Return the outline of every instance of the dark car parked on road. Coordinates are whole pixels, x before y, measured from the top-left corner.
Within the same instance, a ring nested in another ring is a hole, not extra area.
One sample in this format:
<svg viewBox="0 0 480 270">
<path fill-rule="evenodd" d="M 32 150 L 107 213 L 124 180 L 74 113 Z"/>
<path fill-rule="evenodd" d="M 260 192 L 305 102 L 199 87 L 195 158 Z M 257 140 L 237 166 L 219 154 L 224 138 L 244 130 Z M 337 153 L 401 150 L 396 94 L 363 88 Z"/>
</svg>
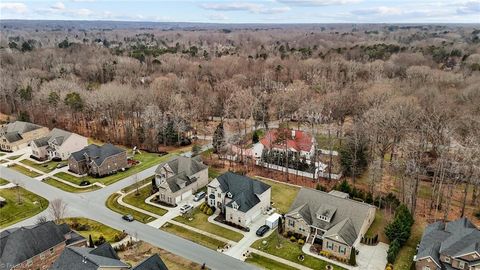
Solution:
<svg viewBox="0 0 480 270">
<path fill-rule="evenodd" d="M 122 218 L 127 221 L 131 222 L 135 220 L 134 219 L 132 215 L 128 214 L 129 215 L 124 215 Z"/>
</svg>

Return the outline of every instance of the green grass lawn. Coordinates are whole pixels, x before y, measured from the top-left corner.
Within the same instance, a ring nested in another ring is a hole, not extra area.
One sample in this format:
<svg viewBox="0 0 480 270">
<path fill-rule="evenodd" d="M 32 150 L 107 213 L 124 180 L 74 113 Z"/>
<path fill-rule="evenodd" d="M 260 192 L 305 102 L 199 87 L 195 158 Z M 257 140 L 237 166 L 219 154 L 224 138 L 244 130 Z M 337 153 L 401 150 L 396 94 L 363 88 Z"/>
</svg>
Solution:
<svg viewBox="0 0 480 270">
<path fill-rule="evenodd" d="M 216 235 L 229 239 L 236 242 L 240 241 L 243 238 L 242 234 L 225 228 L 212 223 L 208 222 L 208 215 L 207 215 L 200 211 L 198 207 L 193 210 L 192 215 L 193 220 L 189 222 L 188 218 L 181 216 L 175 217 L 174 220 L 176 221 L 190 226 Z"/>
<path fill-rule="evenodd" d="M 272 188 L 271 195 L 271 199 L 274 204 L 273 207 L 278 209 L 278 212 L 283 213 L 287 213 L 297 194 L 300 189 L 299 187 L 292 186 L 268 180 L 264 178 L 256 178 L 259 180 L 271 186 Z"/>
<path fill-rule="evenodd" d="M 413 258 L 416 253 L 416 247 L 419 243 L 421 239 L 423 232 L 424 224 L 419 224 L 416 221 L 412 227 L 411 235 L 405 244 L 400 250 L 395 260 L 393 268 L 396 269 L 411 269 L 413 262 Z"/>
<path fill-rule="evenodd" d="M 90 234 L 95 242 L 102 234 L 106 241 L 112 243 L 117 242 L 115 238 L 120 238 L 122 233 L 121 231 L 112 228 L 99 222 L 90 219 L 78 217 L 68 218 L 62 220 L 62 223 L 66 223 L 73 229 L 88 240 Z M 85 225 L 89 228 L 87 230 L 83 230 L 75 229 L 75 224 Z"/>
<path fill-rule="evenodd" d="M 15 164 L 9 167 L 9 168 L 17 171 L 23 174 L 33 178 L 36 177 L 40 176 L 41 174 L 31 170 L 25 167 L 20 165 Z"/>
<path fill-rule="evenodd" d="M 180 151 L 176 151 L 163 156 L 159 156 L 161 155 L 154 153 L 142 152 L 143 153 L 134 155 L 134 159 L 140 161 L 141 163 L 132 167 L 124 172 L 118 172 L 115 174 L 100 178 L 97 178 L 90 176 L 77 177 L 67 173 L 62 172 L 55 174 L 55 176 L 67 181 L 77 184 L 79 184 L 83 181 L 89 181 L 90 183 L 99 182 L 104 184 L 109 185 L 118 181 L 124 178 L 132 175 L 142 171 L 155 165 L 165 161 L 175 156 Z"/>
<path fill-rule="evenodd" d="M 10 183 L 8 181 L 2 178 L 0 178 L 0 185 L 4 185 Z"/>
<path fill-rule="evenodd" d="M 279 236 L 276 230 L 270 235 L 266 238 L 260 239 L 253 243 L 252 246 L 254 248 L 265 252 L 282 258 L 313 269 L 324 269 L 329 263 L 320 259 L 314 257 L 303 253 L 299 244 L 291 242 L 287 239 L 282 236 Z M 300 253 L 304 255 L 304 261 L 297 260 Z M 277 248 L 278 239 L 281 239 L 281 248 Z M 344 268 L 337 266 L 332 264 L 333 269 L 344 269 Z M 261 242 L 266 241 L 266 246 Z"/>
<path fill-rule="evenodd" d="M 330 142 L 327 134 L 317 134 L 316 138 L 319 148 L 327 150 L 331 149 L 330 148 Z M 335 134 L 332 134 L 331 137 L 332 142 L 333 140 L 332 150 L 337 151 L 339 151 L 341 147 L 341 139 L 336 137 Z"/>
<path fill-rule="evenodd" d="M 7 203 L 4 207 L 0 208 L 0 228 L 8 226 L 35 215 L 41 212 L 47 208 L 49 203 L 47 200 L 23 188 L 19 187 L 13 187 L 15 188 L 4 189 L 0 189 L 0 196 L 6 199 Z M 20 199 L 20 204 L 19 201 L 19 197 Z"/>
<path fill-rule="evenodd" d="M 7 160 L 2 159 L 1 161 L 0 159 L 0 164 L 5 163 L 6 163 L 9 161 Z"/>
<path fill-rule="evenodd" d="M 6 159 L 12 160 L 15 160 L 24 155 L 17 155 L 15 156 L 11 156 Z"/>
<path fill-rule="evenodd" d="M 147 186 L 139 189 L 139 194 L 136 194 L 136 191 L 133 192 L 124 197 L 123 201 L 129 204 L 150 212 L 161 216 L 168 212 L 168 211 L 162 208 L 153 206 L 146 203 L 145 204 L 145 199 L 151 195 L 150 193 L 151 189 L 151 185 Z"/>
<path fill-rule="evenodd" d="M 370 237 L 374 237 L 377 233 L 380 241 L 388 244 L 388 240 L 384 233 L 384 229 L 386 225 L 387 225 L 389 221 L 385 213 L 382 209 L 377 209 L 375 215 L 375 219 L 369 229 L 366 233 L 365 236 Z"/>
<path fill-rule="evenodd" d="M 75 193 L 89 192 L 92 191 L 100 189 L 101 188 L 95 185 L 87 188 L 76 188 L 61 182 L 55 179 L 49 177 L 42 181 L 50 185 L 60 189 L 64 191 Z"/>
<path fill-rule="evenodd" d="M 214 179 L 222 174 L 222 172 L 218 169 L 211 167 L 209 167 L 208 171 L 208 175 L 209 179 Z"/>
<path fill-rule="evenodd" d="M 6 155 L 5 154 L 5 153 L 0 152 L 0 156 Z"/>
<path fill-rule="evenodd" d="M 40 164 L 28 159 L 23 159 L 25 160 L 21 160 L 20 162 L 26 165 L 41 171 L 47 173 L 48 173 L 54 170 L 60 162 L 50 161 Z"/>
<path fill-rule="evenodd" d="M 167 223 L 161 227 L 161 230 L 171 233 L 183 238 L 204 246 L 211 249 L 216 250 L 220 247 L 224 247 L 226 243 L 199 233 L 189 230 L 180 226 L 175 225 L 170 223 Z"/>
<path fill-rule="evenodd" d="M 133 184 L 122 189 L 123 192 L 126 193 L 136 188 L 138 184 L 139 187 L 148 183 L 152 183 L 151 182 L 153 178 L 153 174 L 152 176 L 150 176 Z"/>
<path fill-rule="evenodd" d="M 117 203 L 117 200 L 120 195 L 116 193 L 114 193 L 108 198 L 106 202 L 106 206 L 113 211 L 123 215 L 130 214 L 134 217 L 134 219 L 138 221 L 143 223 L 147 223 L 152 221 L 156 219 L 155 218 L 145 214 L 126 207 L 121 205 Z"/>
<path fill-rule="evenodd" d="M 291 267 L 274 260 L 268 258 L 255 253 L 251 253 L 247 259 L 245 260 L 248 264 L 249 263 L 253 264 L 263 269 L 272 270 L 295 270 L 296 268 Z"/>
</svg>

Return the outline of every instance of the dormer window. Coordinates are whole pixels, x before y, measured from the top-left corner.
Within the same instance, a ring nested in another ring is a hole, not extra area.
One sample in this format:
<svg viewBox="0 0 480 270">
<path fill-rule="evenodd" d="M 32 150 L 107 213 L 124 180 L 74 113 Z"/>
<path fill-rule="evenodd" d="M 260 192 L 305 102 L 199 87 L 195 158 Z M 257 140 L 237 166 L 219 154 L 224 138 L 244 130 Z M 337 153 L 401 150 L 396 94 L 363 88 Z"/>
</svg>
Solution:
<svg viewBox="0 0 480 270">
<path fill-rule="evenodd" d="M 228 198 L 232 198 L 233 196 L 231 192 L 227 192 L 227 196 Z"/>
<path fill-rule="evenodd" d="M 445 262 L 450 263 L 450 257 L 445 257 Z"/>
<path fill-rule="evenodd" d="M 232 205 L 233 208 L 237 210 L 238 210 L 239 206 L 236 202 L 233 202 Z"/>
</svg>

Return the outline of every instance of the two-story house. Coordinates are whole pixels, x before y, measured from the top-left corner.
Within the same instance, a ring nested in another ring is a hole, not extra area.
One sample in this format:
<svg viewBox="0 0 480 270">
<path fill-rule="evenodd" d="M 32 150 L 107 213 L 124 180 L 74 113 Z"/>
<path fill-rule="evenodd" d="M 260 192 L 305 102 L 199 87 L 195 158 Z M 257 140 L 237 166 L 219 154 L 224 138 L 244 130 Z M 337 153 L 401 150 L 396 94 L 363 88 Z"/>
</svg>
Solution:
<svg viewBox="0 0 480 270">
<path fill-rule="evenodd" d="M 298 130 L 280 129 L 270 129 L 265 136 L 265 137 L 260 140 L 261 147 L 254 148 L 255 156 L 260 156 L 262 151 L 267 150 L 272 150 L 280 152 L 288 151 L 292 155 L 299 157 L 303 157 L 309 160 L 314 155 L 315 147 L 315 139 L 311 135 L 306 132 Z"/>
<path fill-rule="evenodd" d="M 89 145 L 86 137 L 60 129 L 55 128 L 51 130 L 47 136 L 37 139 L 33 140 L 30 146 L 32 151 L 32 158 L 42 161 L 45 160 L 65 160 L 69 158 L 72 153 L 80 150 Z"/>
<path fill-rule="evenodd" d="M 47 127 L 43 127 L 32 123 L 20 121 L 14 121 L 16 122 L 5 124 L 0 127 L 0 150 L 8 152 L 16 151 L 26 147 L 30 144 L 32 140 L 37 139 L 43 137 L 48 134 L 49 130 Z"/>
<path fill-rule="evenodd" d="M 480 230 L 473 225 L 467 218 L 464 217 L 457 220 L 449 222 L 445 222 L 439 221 L 431 224 L 426 227 L 424 232 L 415 257 L 414 258 L 416 270 L 439 270 L 447 269 L 451 270 L 455 269 L 468 270 L 480 270 Z"/>
<path fill-rule="evenodd" d="M 75 246 L 77 247 L 86 245 L 86 239 L 74 232 L 65 224 L 58 225 L 51 221 L 39 224 L 38 225 L 8 229 L 0 233 L 0 270 L 35 269 L 48 269 L 57 259 L 66 247 Z"/>
<path fill-rule="evenodd" d="M 295 199 L 289 211 L 285 216 L 285 230 L 302 235 L 306 237 L 313 236 L 311 239 L 321 245 L 322 249 L 340 258 L 349 259 L 352 248 L 359 244 L 362 238 L 375 218 L 375 206 L 349 199 L 344 193 L 338 192 L 328 193 L 308 188 L 301 188 Z"/>
<path fill-rule="evenodd" d="M 207 185 L 208 183 L 208 167 L 199 160 L 198 157 L 192 158 L 179 156 L 159 165 L 155 172 L 155 176 L 152 182 L 152 188 L 154 192 L 158 192 L 158 201 L 171 205 L 175 205 L 184 199 L 190 196 L 199 189 Z"/>
<path fill-rule="evenodd" d="M 81 150 L 71 154 L 68 160 L 69 170 L 80 175 L 87 174 L 97 177 L 101 177 L 115 173 L 128 167 L 128 163 L 126 150 L 115 146 L 111 144 L 105 144 L 101 146 L 93 144 L 91 144 Z"/>
<path fill-rule="evenodd" d="M 225 215 L 225 220 L 229 222 L 245 228 L 249 226 L 256 217 L 267 212 L 270 208 L 271 204 L 271 187 L 263 182 L 244 176 L 236 174 L 231 172 L 227 172 L 219 176 L 208 184 L 207 193 L 207 202 L 209 206 L 220 209 L 221 213 Z"/>
</svg>

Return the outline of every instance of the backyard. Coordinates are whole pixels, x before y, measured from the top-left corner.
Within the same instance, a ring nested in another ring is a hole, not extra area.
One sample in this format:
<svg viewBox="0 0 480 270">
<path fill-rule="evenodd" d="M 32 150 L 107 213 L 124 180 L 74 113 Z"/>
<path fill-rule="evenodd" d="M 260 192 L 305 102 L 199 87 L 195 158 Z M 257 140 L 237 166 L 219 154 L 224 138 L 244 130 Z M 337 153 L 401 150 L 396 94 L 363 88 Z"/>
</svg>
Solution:
<svg viewBox="0 0 480 270">
<path fill-rule="evenodd" d="M 384 233 L 384 230 L 389 221 L 388 215 L 385 211 L 381 209 L 377 209 L 375 214 L 375 218 L 373 222 L 368 230 L 365 235 L 367 237 L 373 237 L 378 234 L 378 238 L 380 242 L 386 243 L 388 244 L 389 242 L 387 238 Z"/>
<path fill-rule="evenodd" d="M 271 195 L 271 199 L 273 203 L 273 207 L 277 209 L 279 213 L 287 213 L 297 194 L 300 189 L 300 187 L 285 184 L 272 181 L 262 177 L 257 177 L 257 179 L 271 186 L 272 188 Z"/>
<path fill-rule="evenodd" d="M 168 212 L 167 210 L 162 208 L 158 207 L 145 203 L 145 199 L 151 195 L 151 184 L 149 185 L 139 189 L 139 194 L 138 194 L 134 191 L 123 198 L 123 201 L 131 205 L 153 213 L 161 216 Z M 146 179 L 151 179 L 151 177 L 150 177 Z"/>
<path fill-rule="evenodd" d="M 140 212 L 134 210 L 119 204 L 118 204 L 117 200 L 120 195 L 121 194 L 115 193 L 108 198 L 106 202 L 106 206 L 113 211 L 123 215 L 130 214 L 134 217 L 134 219 L 138 221 L 143 223 L 147 223 L 153 221 L 155 218 Z"/>
<path fill-rule="evenodd" d="M 49 204 L 47 200 L 21 187 L 15 187 L 7 189 L 0 189 L 0 196 L 6 199 L 7 204 L 0 209 L 0 228 L 3 228 L 35 215 L 41 212 L 47 208 Z"/>
<path fill-rule="evenodd" d="M 304 253 L 301 251 L 302 246 L 283 237 L 278 234 L 276 230 L 272 233 L 266 238 L 258 240 L 252 244 L 252 247 L 259 250 L 279 257 L 313 269 L 326 269 L 326 265 L 331 265 L 334 267 L 331 269 L 344 269 L 344 268 L 331 264 Z M 304 260 L 302 261 L 298 260 L 299 255 L 304 255 Z M 280 248 L 277 246 L 280 240 Z M 266 244 L 262 244 L 265 240 Z"/>
<path fill-rule="evenodd" d="M 207 232 L 229 239 L 236 242 L 240 241 L 243 237 L 243 234 L 225 228 L 215 224 L 209 222 L 208 219 L 208 215 L 207 215 L 200 211 L 198 207 L 193 210 L 191 217 L 192 217 L 191 222 L 188 217 L 179 216 L 173 219 L 176 221 Z"/>
<path fill-rule="evenodd" d="M 420 241 L 423 233 L 423 229 L 426 224 L 422 224 L 419 222 L 415 222 L 411 230 L 411 235 L 405 244 L 400 250 L 394 263 L 394 269 L 411 269 L 413 262 L 413 258 L 416 253 L 416 248 Z"/>
<path fill-rule="evenodd" d="M 88 240 L 91 234 L 93 241 L 98 240 L 100 236 L 103 236 L 107 242 L 111 243 L 118 242 L 123 237 L 121 231 L 112 228 L 99 222 L 90 219 L 78 217 L 72 218 L 66 218 L 61 221 L 67 224 L 74 230 L 84 237 Z"/>
<path fill-rule="evenodd" d="M 219 248 L 223 247 L 227 244 L 221 241 L 199 233 L 190 230 L 167 222 L 161 228 L 161 230 L 171 233 L 183 238 L 204 246 L 211 249 L 216 250 Z"/>
<path fill-rule="evenodd" d="M 33 178 L 36 177 L 40 176 L 41 174 L 31 170 L 25 167 L 20 165 L 15 164 L 8 167 L 9 168 L 15 170 L 23 174 Z"/>
<path fill-rule="evenodd" d="M 20 162 L 28 166 L 36 169 L 41 171 L 45 173 L 49 173 L 57 168 L 57 165 L 62 162 L 50 161 L 49 161 L 41 163 L 38 163 L 29 159 L 24 159 L 20 161 Z"/>
</svg>

